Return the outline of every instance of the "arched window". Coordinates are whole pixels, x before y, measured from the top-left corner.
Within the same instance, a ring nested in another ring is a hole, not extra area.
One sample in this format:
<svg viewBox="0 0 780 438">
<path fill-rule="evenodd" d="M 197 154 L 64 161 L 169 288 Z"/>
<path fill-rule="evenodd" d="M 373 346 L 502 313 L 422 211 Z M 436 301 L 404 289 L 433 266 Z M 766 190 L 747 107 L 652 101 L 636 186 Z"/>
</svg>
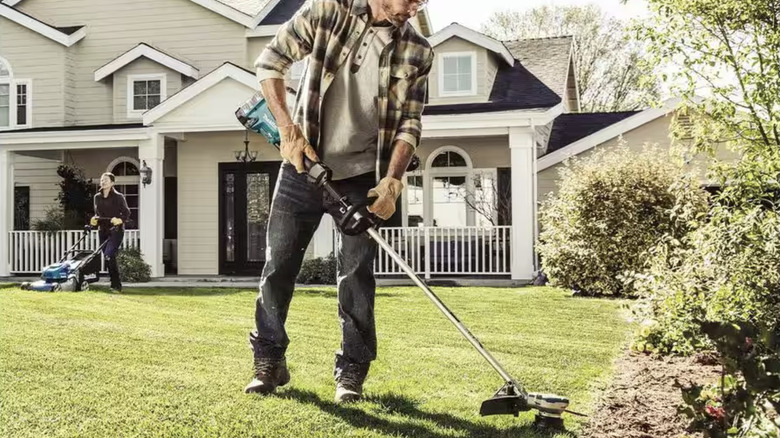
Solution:
<svg viewBox="0 0 780 438">
<path fill-rule="evenodd" d="M 30 99 L 31 93 L 31 81 L 28 79 L 20 79 L 14 76 L 10 63 L 0 56 L 0 130 L 19 128 L 31 127 Z"/>
<path fill-rule="evenodd" d="M 406 212 L 405 226 L 431 226 L 444 227 L 489 226 L 494 224 L 497 216 L 495 205 L 496 169 L 475 169 L 470 156 L 465 150 L 455 146 L 445 146 L 435 150 L 427 159 L 424 169 L 407 174 L 405 197 Z"/>
<path fill-rule="evenodd" d="M 4 59 L 0 58 L 0 129 L 5 128 L 9 128 L 12 120 L 11 116 L 12 102 L 11 94 L 12 88 L 12 79 L 13 79 L 10 66 Z"/>
<path fill-rule="evenodd" d="M 471 164 L 465 152 L 456 148 L 445 148 L 434 155 L 430 168 L 431 178 L 432 225 L 441 227 L 454 226 L 466 226 L 469 222 L 466 198 L 468 191 L 467 183 L 470 171 Z"/>
<path fill-rule="evenodd" d="M 124 195 L 131 212 L 130 220 L 126 225 L 126 229 L 138 229 L 140 213 L 139 196 L 139 176 L 140 174 L 137 160 L 130 157 L 119 157 L 110 163 L 107 168 L 107 172 L 110 172 L 115 175 L 115 189 Z"/>
<path fill-rule="evenodd" d="M 135 163 L 128 161 L 123 161 L 116 164 L 111 171 L 116 177 L 125 176 L 137 176 L 141 175 Z"/>
</svg>

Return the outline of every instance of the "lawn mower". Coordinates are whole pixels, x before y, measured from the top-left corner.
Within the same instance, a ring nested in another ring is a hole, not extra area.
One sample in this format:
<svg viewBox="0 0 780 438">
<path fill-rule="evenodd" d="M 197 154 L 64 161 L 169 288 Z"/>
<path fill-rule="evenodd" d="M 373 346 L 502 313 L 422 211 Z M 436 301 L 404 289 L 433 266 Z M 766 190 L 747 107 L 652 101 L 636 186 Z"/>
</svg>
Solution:
<svg viewBox="0 0 780 438">
<path fill-rule="evenodd" d="M 101 253 L 108 240 L 99 245 L 95 250 L 88 250 L 78 249 L 86 237 L 90 235 L 93 229 L 92 225 L 86 225 L 80 239 L 67 250 L 59 261 L 45 267 L 41 275 L 41 280 L 33 282 L 25 282 L 20 285 L 20 289 L 47 292 L 68 291 L 75 292 L 88 290 L 90 284 L 99 281 L 99 274 L 101 267 Z M 111 218 L 99 217 L 97 222 L 108 222 Z"/>
<path fill-rule="evenodd" d="M 377 232 L 382 221 L 366 209 L 375 199 L 351 200 L 338 193 L 331 184 L 332 171 L 322 162 L 313 162 L 304 156 L 304 164 L 309 180 L 327 193 L 339 203 L 339 216 L 334 219 L 341 232 L 351 236 L 366 233 L 381 246 L 473 346 L 488 362 L 503 379 L 504 384 L 493 396 L 482 403 L 480 410 L 481 416 L 498 415 L 513 415 L 517 417 L 521 411 L 536 410 L 535 425 L 548 428 L 560 429 L 564 428 L 562 416 L 564 412 L 581 416 L 581 414 L 568 410 L 569 399 L 553 394 L 529 393 L 514 379 L 434 293 L 406 262 Z M 241 124 L 251 131 L 261 134 L 278 149 L 282 143 L 276 122 L 264 98 L 258 92 L 234 113 Z M 413 164 L 420 162 L 413 159 Z"/>
</svg>

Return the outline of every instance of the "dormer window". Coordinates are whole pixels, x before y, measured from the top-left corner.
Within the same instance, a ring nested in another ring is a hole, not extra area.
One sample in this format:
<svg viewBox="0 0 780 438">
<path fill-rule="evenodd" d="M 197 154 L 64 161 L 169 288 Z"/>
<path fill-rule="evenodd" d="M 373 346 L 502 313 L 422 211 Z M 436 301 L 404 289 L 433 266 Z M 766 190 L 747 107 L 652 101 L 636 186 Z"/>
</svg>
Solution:
<svg viewBox="0 0 780 438">
<path fill-rule="evenodd" d="M 472 52 L 459 52 L 457 53 L 444 53 L 440 55 L 439 76 L 439 94 L 443 97 L 466 96 L 475 95 L 477 92 L 476 53 Z"/>
<path fill-rule="evenodd" d="M 149 75 L 128 75 L 128 117 L 139 117 L 145 112 L 159 105 L 162 101 L 166 99 L 166 78 L 165 74 L 153 74 Z"/>
</svg>

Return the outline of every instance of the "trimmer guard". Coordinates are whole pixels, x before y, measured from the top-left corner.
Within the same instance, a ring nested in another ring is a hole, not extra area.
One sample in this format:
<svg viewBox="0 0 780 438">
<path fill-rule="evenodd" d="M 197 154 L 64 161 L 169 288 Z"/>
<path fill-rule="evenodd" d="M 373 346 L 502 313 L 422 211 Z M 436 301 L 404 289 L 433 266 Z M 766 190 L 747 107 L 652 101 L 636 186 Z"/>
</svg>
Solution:
<svg viewBox="0 0 780 438">
<path fill-rule="evenodd" d="M 509 415 L 518 416 L 519 412 L 531 410 L 526 401 L 527 396 L 512 383 L 507 383 L 491 398 L 483 402 L 480 409 L 480 415 L 484 416 L 497 415 Z"/>
</svg>

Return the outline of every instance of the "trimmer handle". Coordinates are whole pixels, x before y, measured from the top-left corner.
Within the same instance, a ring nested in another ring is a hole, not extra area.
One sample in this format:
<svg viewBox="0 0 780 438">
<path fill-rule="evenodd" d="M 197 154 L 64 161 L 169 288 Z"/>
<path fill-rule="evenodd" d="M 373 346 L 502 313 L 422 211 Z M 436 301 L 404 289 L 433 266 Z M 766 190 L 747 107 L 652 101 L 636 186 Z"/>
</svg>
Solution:
<svg viewBox="0 0 780 438">
<path fill-rule="evenodd" d="M 375 198 L 352 204 L 350 200 L 340 194 L 331 184 L 332 170 L 322 162 L 314 162 L 304 155 L 303 162 L 308 178 L 321 189 L 326 191 L 332 198 L 338 202 L 340 216 L 337 220 L 337 224 L 345 235 L 357 235 L 363 233 L 369 228 L 379 226 L 381 220 L 373 214 L 369 212 L 367 206 L 372 204 Z M 281 138 L 276 121 L 262 95 L 258 92 L 238 109 L 235 114 L 240 123 L 248 129 L 264 136 L 269 143 L 279 150 L 281 146 Z"/>
</svg>

